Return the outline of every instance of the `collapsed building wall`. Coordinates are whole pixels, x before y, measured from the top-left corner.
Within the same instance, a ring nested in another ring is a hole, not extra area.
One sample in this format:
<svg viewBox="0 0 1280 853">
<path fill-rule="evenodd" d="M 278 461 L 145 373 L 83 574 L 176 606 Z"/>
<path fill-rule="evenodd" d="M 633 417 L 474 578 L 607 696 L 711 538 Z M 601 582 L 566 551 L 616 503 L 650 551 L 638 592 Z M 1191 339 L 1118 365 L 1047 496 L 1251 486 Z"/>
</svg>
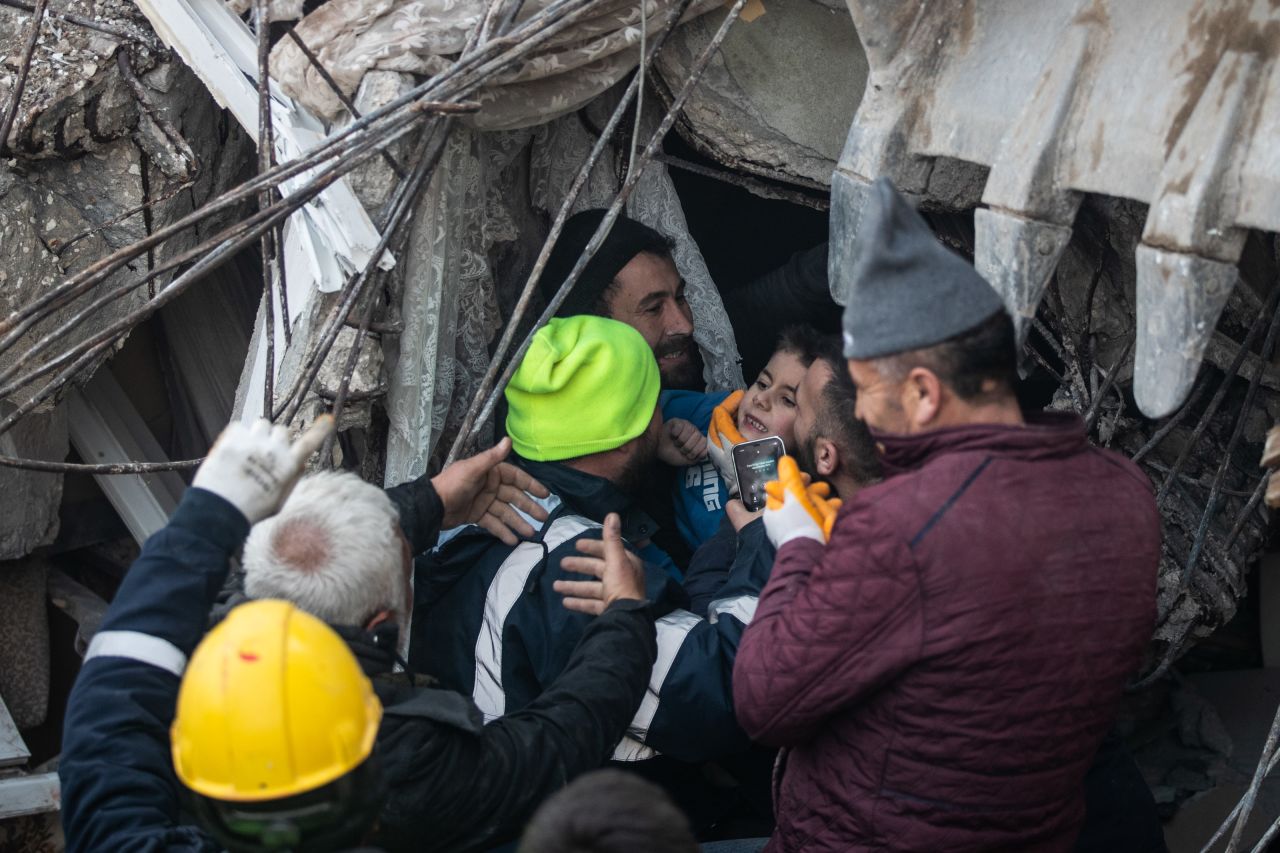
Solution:
<svg viewBox="0 0 1280 853">
<path fill-rule="evenodd" d="M 1138 255 L 1150 209 L 1143 200 L 1117 198 L 1095 186 L 1081 193 L 1069 224 L 1052 233 L 1044 296 L 1025 313 L 1029 375 L 1047 389 L 1043 402 L 1089 416 L 1095 440 L 1139 457 L 1163 493 L 1167 556 L 1162 567 L 1161 627 L 1154 659 L 1172 657 L 1231 617 L 1268 530 L 1253 484 L 1265 428 L 1280 417 L 1280 377 L 1265 349 L 1278 266 L 1273 237 L 1256 233 L 1241 245 L 1241 283 L 1228 294 L 1209 327 L 1198 381 L 1183 409 L 1152 420 L 1139 411 L 1134 386 L 1135 339 L 1140 334 Z M 439 464 L 488 365 L 490 347 L 514 304 L 549 224 L 626 82 L 625 67 L 592 91 L 582 108 L 539 112 L 516 99 L 501 101 L 533 122 L 501 129 L 456 128 L 414 212 L 412 225 L 372 320 L 373 345 L 362 348 L 343 413 L 347 433 L 338 454 L 357 457 L 368 477 L 398 482 Z M 70 274 L 170 223 L 252 173 L 253 141 L 218 107 L 187 65 L 166 53 L 130 3 L 78 0 L 60 7 L 108 25 L 125 36 L 54 23 L 41 33 L 31 76 L 0 168 L 0 290 L 5 315 L 24 306 Z M 905 77 L 896 93 L 907 103 L 862 101 L 869 74 L 873 87 L 892 69 L 883 53 L 862 50 L 889 37 L 865 22 L 904 19 L 874 3 L 852 4 L 862 10 L 861 35 L 841 6 L 802 0 L 767 5 L 765 17 L 734 29 L 676 128 L 689 143 L 727 173 L 754 179 L 753 192 L 835 210 L 837 245 L 848 244 L 839 216 L 857 209 L 838 190 L 830 203 L 827 187 L 846 146 L 870 138 L 865 132 L 888 113 L 880 170 L 896 175 L 934 214 L 942 239 L 988 263 L 973 217 L 995 172 L 964 129 L 961 91 L 944 79 Z M 244 281 L 236 297 L 212 280 L 189 293 L 212 302 L 176 302 L 160 315 L 194 415 L 187 448 L 205 447 L 230 412 L 235 388 L 241 403 L 261 400 L 261 389 L 250 387 Z M 670 160 L 651 165 L 626 210 L 678 237 L 677 261 L 690 284 L 712 385 L 740 385 L 734 341 L 668 169 L 688 168 Z M 56 536 L 60 477 L 0 467 L 0 487 L 23 504 L 0 522 L 0 559 L 17 560 Z M 651 79 L 640 128 L 652 128 L 715 30 L 719 14 L 698 18 L 678 30 Z M 68 453 L 67 410 L 59 396 L 34 409 L 0 440 L 9 456 L 62 460 Z M 986 67 L 1000 64 L 998 29 L 970 11 L 925 30 Z M 420 80 L 398 68 L 369 67 L 349 76 L 350 96 L 365 115 L 396 100 Z M 298 375 L 321 318 L 338 300 L 323 294 L 291 331 L 277 333 L 277 368 L 286 386 Z M 624 124 L 574 209 L 608 203 L 626 178 L 630 137 Z M 371 158 L 351 176 L 351 186 L 372 220 L 381 213 L 400 178 L 382 158 Z M 45 354 L 22 364 L 24 372 L 87 338 L 149 298 L 146 285 L 101 309 Z M 340 374 L 357 333 L 344 329 L 314 384 L 306 389 L 311 413 L 332 405 L 345 383 Z M 190 248 L 201 229 L 159 246 L 102 285 L 115 290 L 139 282 L 147 269 Z M 30 16 L 0 7 L 6 59 L 0 92 L 13 85 Z M 24 345 L 67 319 L 84 304 L 70 307 L 31 330 Z M 103 349 L 76 377 L 86 382 L 115 348 Z M 0 371 L 17 366 L 21 346 L 0 354 Z M 403 165 L 412 147 L 408 136 L 391 149 Z M 2 395 L 11 405 L 25 402 L 29 386 Z M 246 280 L 256 301 L 255 271 L 227 275 Z M 336 128 L 353 118 L 330 105 Z M 298 94 L 324 83 L 304 76 Z M 1078 26 L 1099 26 L 1083 7 Z"/>
</svg>

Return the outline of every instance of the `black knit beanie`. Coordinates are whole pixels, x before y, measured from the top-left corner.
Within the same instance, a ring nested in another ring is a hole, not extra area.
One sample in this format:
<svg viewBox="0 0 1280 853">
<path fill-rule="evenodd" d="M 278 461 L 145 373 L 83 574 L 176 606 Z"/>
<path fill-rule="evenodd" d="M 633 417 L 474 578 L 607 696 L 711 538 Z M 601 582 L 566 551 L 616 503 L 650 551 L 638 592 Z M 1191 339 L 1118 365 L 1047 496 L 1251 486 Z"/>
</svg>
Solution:
<svg viewBox="0 0 1280 853">
<path fill-rule="evenodd" d="M 561 317 L 595 313 L 599 300 L 618 272 L 638 254 L 648 252 L 669 258 L 675 242 L 653 229 L 636 221 L 620 215 L 607 236 L 556 315 Z M 540 280 L 540 290 L 548 303 L 564 282 L 607 212 L 604 208 L 581 211 L 567 220 Z"/>
</svg>

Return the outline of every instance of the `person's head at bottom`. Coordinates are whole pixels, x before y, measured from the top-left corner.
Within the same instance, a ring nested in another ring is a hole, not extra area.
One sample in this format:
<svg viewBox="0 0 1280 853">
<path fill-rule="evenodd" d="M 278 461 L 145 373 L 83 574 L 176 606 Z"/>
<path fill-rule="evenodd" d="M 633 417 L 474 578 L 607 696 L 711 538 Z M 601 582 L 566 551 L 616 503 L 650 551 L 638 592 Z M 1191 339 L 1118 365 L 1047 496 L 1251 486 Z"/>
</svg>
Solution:
<svg viewBox="0 0 1280 853">
<path fill-rule="evenodd" d="M 687 819 L 662 789 L 634 774 L 618 770 L 604 769 L 584 775 L 547 800 L 530 821 L 520 841 L 519 853 L 653 853 L 697 853 L 698 847 Z"/>
<path fill-rule="evenodd" d="M 343 639 L 320 620 L 284 601 L 260 599 L 237 607 L 199 643 L 183 676 L 170 738 L 176 775 L 188 791 L 188 805 L 204 829 L 230 851 L 325 851 L 346 849 L 360 843 L 377 816 L 384 785 L 372 751 L 383 708 Z"/>
</svg>

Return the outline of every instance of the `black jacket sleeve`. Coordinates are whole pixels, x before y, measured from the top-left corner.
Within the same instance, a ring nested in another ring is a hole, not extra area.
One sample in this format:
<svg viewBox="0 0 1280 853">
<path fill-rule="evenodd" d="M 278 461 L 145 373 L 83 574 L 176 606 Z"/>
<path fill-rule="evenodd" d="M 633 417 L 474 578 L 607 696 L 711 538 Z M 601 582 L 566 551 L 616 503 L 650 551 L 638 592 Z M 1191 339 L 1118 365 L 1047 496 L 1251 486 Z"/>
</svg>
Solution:
<svg viewBox="0 0 1280 853">
<path fill-rule="evenodd" d="M 647 606 L 640 602 L 617 602 L 587 627 L 564 670 L 531 705 L 491 722 L 476 734 L 430 720 L 397 717 L 394 708 L 388 708 L 379 737 L 379 753 L 386 769 L 389 792 L 382 814 L 378 842 L 390 849 L 453 851 L 483 849 L 516 837 L 539 804 L 574 777 L 604 765 L 622 738 L 643 697 L 656 654 L 655 629 Z"/>
<path fill-rule="evenodd" d="M 744 374 L 750 383 L 772 355 L 779 334 L 786 326 L 803 323 L 828 333 L 839 331 L 843 311 L 831 298 L 827 268 L 828 244 L 824 243 L 796 254 L 786 264 L 726 294 L 723 301 L 742 357 Z"/>
<path fill-rule="evenodd" d="M 424 475 L 414 480 L 388 489 L 386 493 L 399 510 L 401 529 L 411 548 L 411 553 L 415 556 L 422 554 L 435 546 L 443 523 L 444 510 L 442 502 L 429 477 Z"/>
<path fill-rule="evenodd" d="M 689 611 L 700 617 L 706 618 L 709 604 L 719 597 L 720 591 L 727 581 L 738 550 L 737 532 L 726 515 L 722 520 L 717 532 L 694 552 L 685 575 L 683 586 L 690 602 Z"/>
<path fill-rule="evenodd" d="M 179 825 L 179 785 L 171 765 L 169 736 L 182 669 L 205 630 L 206 616 L 226 576 L 229 558 L 245 539 L 249 526 L 243 515 L 223 499 L 205 490 L 189 489 L 169 523 L 149 539 L 122 584 L 90 646 L 68 702 L 59 775 L 62 788 L 62 819 L 67 851 L 211 851 L 221 849 L 197 827 Z"/>
</svg>

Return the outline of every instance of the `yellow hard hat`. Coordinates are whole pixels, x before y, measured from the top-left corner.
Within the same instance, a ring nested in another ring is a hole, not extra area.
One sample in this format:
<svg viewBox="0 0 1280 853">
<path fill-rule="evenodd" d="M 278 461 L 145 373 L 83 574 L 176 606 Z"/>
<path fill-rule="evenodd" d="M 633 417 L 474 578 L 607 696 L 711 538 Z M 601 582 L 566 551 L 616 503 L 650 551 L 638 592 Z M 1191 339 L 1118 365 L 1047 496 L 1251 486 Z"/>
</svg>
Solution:
<svg viewBox="0 0 1280 853">
<path fill-rule="evenodd" d="M 179 780 L 198 794 L 225 802 L 260 802 L 293 796 L 330 783 L 362 764 L 372 752 L 383 708 L 345 642 L 320 620 L 283 600 L 257 600 L 237 607 L 197 646 L 181 683 L 171 737 L 173 763 Z"/>
</svg>

